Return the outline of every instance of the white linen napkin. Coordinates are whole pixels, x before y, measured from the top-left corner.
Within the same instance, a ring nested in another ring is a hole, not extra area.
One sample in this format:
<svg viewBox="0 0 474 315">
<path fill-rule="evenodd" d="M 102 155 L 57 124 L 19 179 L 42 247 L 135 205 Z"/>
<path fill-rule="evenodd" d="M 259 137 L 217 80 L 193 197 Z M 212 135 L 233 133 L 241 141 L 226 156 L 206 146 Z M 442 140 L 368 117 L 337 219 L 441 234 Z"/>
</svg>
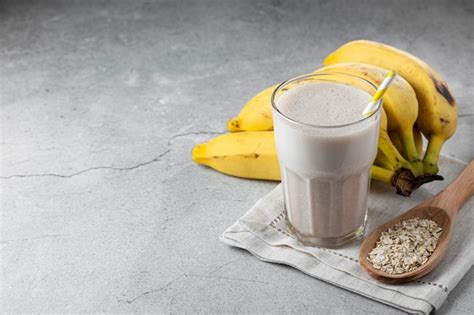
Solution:
<svg viewBox="0 0 474 315">
<path fill-rule="evenodd" d="M 221 240 L 229 245 L 245 249 L 260 260 L 289 265 L 313 277 L 411 313 L 429 313 L 443 304 L 449 294 L 471 267 L 474 259 L 474 241 L 471 229 L 473 222 L 474 200 L 470 200 L 459 212 L 456 218 L 448 251 L 440 265 L 432 272 L 424 277 L 406 284 L 396 285 L 386 284 L 373 279 L 360 268 L 358 262 L 358 253 L 360 241 L 349 244 L 339 249 L 326 249 L 303 246 L 294 236 L 288 228 L 284 208 L 281 184 L 260 200 L 244 215 L 221 235 Z M 466 164 L 458 160 L 442 156 L 440 160 L 440 173 L 445 177 L 444 181 L 430 183 L 421 187 L 409 197 L 403 197 L 395 194 L 393 187 L 373 181 L 369 197 L 367 233 L 370 233 L 373 229 L 440 191 L 457 176 Z"/>
</svg>

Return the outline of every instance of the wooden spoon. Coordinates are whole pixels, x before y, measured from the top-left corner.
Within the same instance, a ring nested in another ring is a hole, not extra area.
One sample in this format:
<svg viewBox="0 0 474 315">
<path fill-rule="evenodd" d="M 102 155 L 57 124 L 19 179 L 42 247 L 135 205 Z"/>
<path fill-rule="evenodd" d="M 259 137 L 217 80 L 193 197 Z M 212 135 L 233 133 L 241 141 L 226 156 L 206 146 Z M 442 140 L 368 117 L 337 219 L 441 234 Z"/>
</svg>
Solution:
<svg viewBox="0 0 474 315">
<path fill-rule="evenodd" d="M 369 275 L 378 280 L 389 283 L 401 283 L 411 281 L 421 277 L 432 271 L 441 261 L 447 249 L 453 223 L 456 215 L 458 211 L 469 198 L 474 195 L 474 161 L 473 159 L 455 180 L 441 192 L 418 205 L 399 216 L 382 225 L 373 231 L 363 242 L 360 247 L 359 260 L 361 266 Z M 422 219 L 430 219 L 436 222 L 443 230 L 437 244 L 436 248 L 425 264 L 412 271 L 400 274 L 390 274 L 374 268 L 367 260 L 367 255 L 374 247 L 382 232 L 386 231 L 397 223 L 415 217 Z"/>
</svg>

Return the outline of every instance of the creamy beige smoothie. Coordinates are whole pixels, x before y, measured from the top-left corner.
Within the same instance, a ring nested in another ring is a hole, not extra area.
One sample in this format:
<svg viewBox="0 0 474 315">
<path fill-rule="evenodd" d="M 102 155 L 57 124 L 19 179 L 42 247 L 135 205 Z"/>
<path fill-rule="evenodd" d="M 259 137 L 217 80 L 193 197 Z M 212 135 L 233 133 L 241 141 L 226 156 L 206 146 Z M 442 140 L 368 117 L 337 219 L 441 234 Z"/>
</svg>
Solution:
<svg viewBox="0 0 474 315">
<path fill-rule="evenodd" d="M 286 88 L 282 86 L 274 96 L 274 124 L 276 143 L 281 170 L 286 211 L 293 230 L 301 241 L 307 245 L 327 247 L 336 247 L 363 234 L 363 230 L 365 225 L 370 174 L 370 168 L 376 156 L 379 124 L 379 112 L 367 118 L 361 115 L 371 96 L 363 90 L 344 84 L 326 81 L 310 80 Z"/>
</svg>

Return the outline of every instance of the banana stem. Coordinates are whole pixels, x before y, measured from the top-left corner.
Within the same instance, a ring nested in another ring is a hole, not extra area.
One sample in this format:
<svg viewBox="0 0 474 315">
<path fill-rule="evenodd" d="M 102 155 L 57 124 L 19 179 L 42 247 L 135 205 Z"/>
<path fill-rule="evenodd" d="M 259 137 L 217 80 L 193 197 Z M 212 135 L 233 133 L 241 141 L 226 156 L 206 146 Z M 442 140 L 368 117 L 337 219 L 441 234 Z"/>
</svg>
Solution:
<svg viewBox="0 0 474 315">
<path fill-rule="evenodd" d="M 443 177 L 436 175 L 424 175 L 420 177 L 415 177 L 410 170 L 402 167 L 394 171 L 388 170 L 378 166 L 373 165 L 371 169 L 371 178 L 376 180 L 391 184 L 396 190 L 397 194 L 405 196 L 410 196 L 411 192 L 424 184 L 436 180 L 443 180 Z"/>
<path fill-rule="evenodd" d="M 406 159 L 411 165 L 411 169 L 415 177 L 423 175 L 424 171 L 423 163 L 419 157 L 416 147 L 413 134 L 413 130 L 414 129 L 410 128 L 406 130 L 400 130 L 400 140 L 402 145 L 403 151 L 403 155 Z"/>
<path fill-rule="evenodd" d="M 423 159 L 423 162 L 425 173 L 434 175 L 438 173 L 438 160 L 439 156 L 442 146 L 446 139 L 438 136 L 434 135 L 429 138 L 428 145 L 425 155 Z"/>
<path fill-rule="evenodd" d="M 413 165 L 406 160 L 399 152 L 397 148 L 394 146 L 387 133 L 382 131 L 381 129 L 379 139 L 379 148 L 378 146 L 379 151 L 383 153 L 386 158 L 386 162 L 388 162 L 392 167 L 390 168 L 381 164 L 380 165 L 388 169 L 392 169 L 396 170 L 401 168 L 405 168 L 409 169 L 412 173 L 416 173 L 415 172 Z M 377 158 L 375 162 L 378 162 Z"/>
</svg>

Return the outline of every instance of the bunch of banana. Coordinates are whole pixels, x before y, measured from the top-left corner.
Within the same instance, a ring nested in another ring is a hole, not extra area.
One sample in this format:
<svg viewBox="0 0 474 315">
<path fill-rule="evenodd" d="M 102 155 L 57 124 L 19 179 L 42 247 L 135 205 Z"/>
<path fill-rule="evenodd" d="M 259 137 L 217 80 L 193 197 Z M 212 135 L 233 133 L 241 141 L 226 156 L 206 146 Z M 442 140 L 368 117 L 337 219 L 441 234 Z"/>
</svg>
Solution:
<svg viewBox="0 0 474 315">
<path fill-rule="evenodd" d="M 226 174 L 246 178 L 270 180 L 280 180 L 280 171 L 274 139 L 274 131 L 245 131 L 221 135 L 206 143 L 195 146 L 192 152 L 192 158 L 196 163 L 206 165 Z M 409 195 L 418 185 L 413 174 L 404 167 L 409 167 L 408 163 L 393 147 L 388 137 L 387 130 L 387 119 L 384 111 L 382 111 L 381 127 L 380 132 L 384 144 L 379 146 L 375 164 L 372 168 L 372 178 L 393 185 L 401 195 Z"/>
<path fill-rule="evenodd" d="M 457 107 L 456 102 L 443 78 L 433 69 L 420 59 L 408 53 L 393 47 L 372 41 L 360 40 L 346 43 L 324 59 L 324 65 L 330 65 L 345 62 L 357 62 L 366 63 L 393 70 L 406 79 L 414 89 L 418 100 L 419 112 L 416 122 L 419 129 L 428 140 L 428 145 L 423 160 L 424 172 L 430 174 L 438 174 L 438 159 L 443 143 L 454 134 L 457 124 Z"/>
<path fill-rule="evenodd" d="M 277 181 L 281 180 L 280 169 L 274 139 L 274 131 L 245 131 L 243 132 L 229 133 L 221 135 L 203 144 L 199 144 L 192 149 L 192 157 L 193 161 L 199 164 L 206 165 L 222 173 L 238 177 L 254 179 L 273 180 Z M 373 165 L 371 169 L 371 177 L 376 180 L 390 184 L 396 187 L 398 193 L 407 196 L 421 183 L 417 183 L 411 172 L 405 172 L 400 169 L 396 170 L 392 169 L 386 169 L 380 166 Z"/>
<path fill-rule="evenodd" d="M 342 46 L 326 58 L 324 67 L 315 72 L 329 76 L 330 81 L 343 83 L 371 92 L 358 78 L 362 78 L 378 86 L 382 81 L 389 69 L 393 69 L 399 73 L 385 94 L 379 134 L 378 152 L 370 173 L 373 179 L 388 183 L 395 187 L 398 193 L 407 196 L 415 189 L 424 183 L 443 178 L 437 175 L 437 162 L 442 143 L 452 135 L 456 127 L 456 104 L 445 83 L 437 73 L 416 57 L 392 47 L 369 41 L 355 41 Z M 192 156 L 196 163 L 207 165 L 221 172 L 238 177 L 271 180 L 280 180 L 280 171 L 272 132 L 273 128 L 271 96 L 277 85 L 275 85 L 264 90 L 252 98 L 244 107 L 237 117 L 231 119 L 228 123 L 229 134 L 222 135 L 204 144 L 199 144 L 193 149 Z M 423 160 L 419 159 L 424 147 L 421 132 L 428 138 L 428 145 Z"/>
<path fill-rule="evenodd" d="M 392 132 L 397 135 L 403 149 L 403 153 L 409 164 L 403 166 L 410 169 L 416 177 L 423 175 L 423 165 L 419 157 L 416 147 L 413 132 L 413 127 L 416 121 L 418 114 L 418 104 L 414 90 L 404 78 L 399 75 L 395 77 L 386 93 L 384 100 L 383 107 L 388 119 L 385 120 L 387 125 L 384 132 L 381 136 L 388 136 L 387 132 Z M 382 68 L 376 66 L 360 63 L 348 62 L 327 66 L 315 72 L 318 73 L 333 72 L 354 75 L 365 79 L 376 86 L 380 85 L 388 71 Z M 387 144 L 392 152 L 391 155 L 397 155 L 401 156 L 391 142 Z"/>
</svg>

